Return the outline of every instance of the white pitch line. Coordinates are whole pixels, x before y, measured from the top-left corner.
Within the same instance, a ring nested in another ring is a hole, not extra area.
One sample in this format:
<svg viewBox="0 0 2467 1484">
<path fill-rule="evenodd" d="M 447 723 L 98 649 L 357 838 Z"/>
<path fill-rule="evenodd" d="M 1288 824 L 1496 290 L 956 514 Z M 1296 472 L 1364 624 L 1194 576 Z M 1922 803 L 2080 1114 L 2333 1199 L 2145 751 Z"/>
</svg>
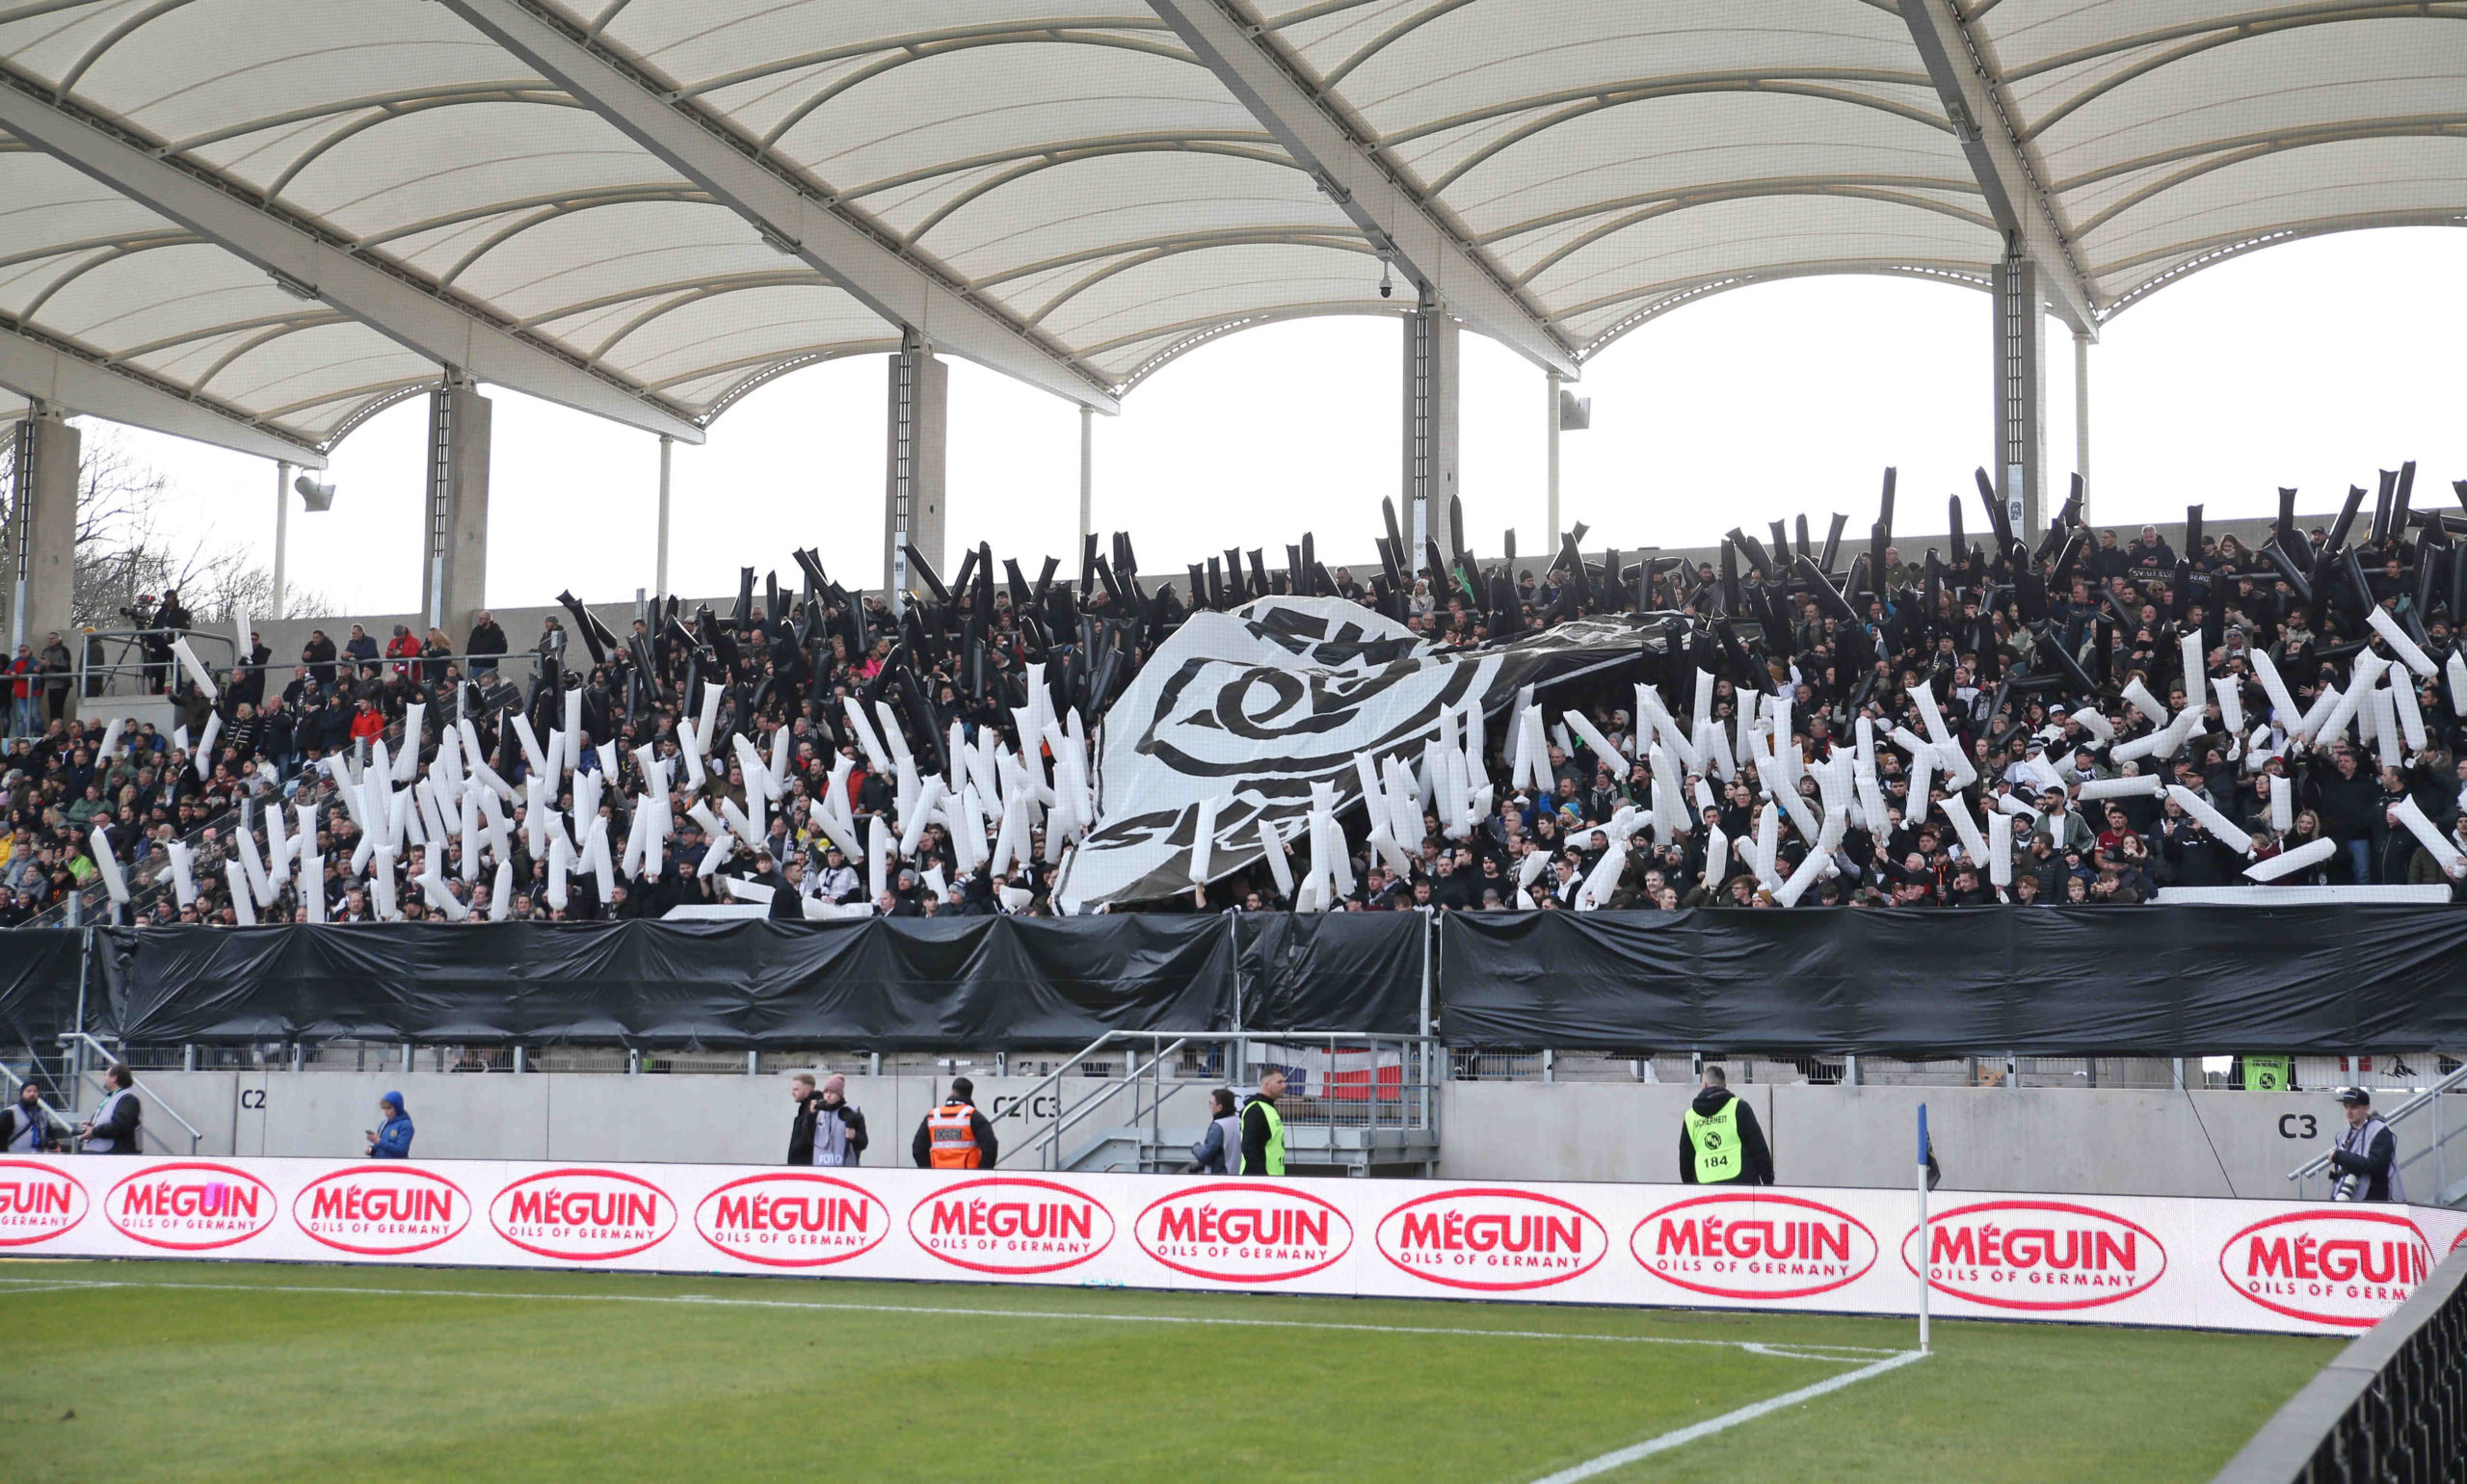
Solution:
<svg viewBox="0 0 2467 1484">
<path fill-rule="evenodd" d="M 1573 1484 L 1693 1442 L 1788 1407 L 1793 1406 L 1885 1373 L 1924 1358 L 1925 1352 L 1906 1350 L 1868 1365 L 1603 1455 L 1543 1477 L 1534 1484 Z"/>
<path fill-rule="evenodd" d="M 1111 1313 L 734 1298 L 692 1294 L 680 1295 L 555 1293 L 333 1285 L 234 1285 L 142 1281 L 95 1280 L 44 1283 L 44 1289 L 139 1289 L 430 1297 L 563 1302 L 678 1305 L 949 1316 L 1227 1327 L 1720 1347 L 1740 1349 L 1772 1358 L 1847 1364 L 1865 1356 L 1900 1354 L 1873 1347 L 1839 1345 L 1799 1346 L 1786 1343 L 1692 1338 L 1393 1325 L 1215 1316 Z M 0 1278 L 0 1291 L 37 1291 L 17 1285 L 29 1281 Z M 1817 1350 L 1843 1352 L 1838 1355 L 1808 1353 Z"/>
</svg>

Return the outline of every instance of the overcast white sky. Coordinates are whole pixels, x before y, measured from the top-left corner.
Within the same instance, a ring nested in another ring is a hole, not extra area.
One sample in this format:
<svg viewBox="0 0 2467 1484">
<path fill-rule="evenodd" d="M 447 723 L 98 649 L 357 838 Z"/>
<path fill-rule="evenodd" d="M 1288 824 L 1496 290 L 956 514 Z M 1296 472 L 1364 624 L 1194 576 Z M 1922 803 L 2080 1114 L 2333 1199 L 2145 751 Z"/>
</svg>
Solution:
<svg viewBox="0 0 2467 1484">
<path fill-rule="evenodd" d="M 1589 364 L 1578 391 L 1593 399 L 1593 429 L 1562 437 L 1562 521 L 1590 523 L 1586 547 L 1707 544 L 1732 526 L 1841 510 L 1866 529 L 1884 464 L 1900 466 L 1898 526 L 1937 532 L 1945 494 L 1967 491 L 1990 446 L 1989 301 L 1973 289 L 1897 278 L 1836 278 L 1786 281 L 1711 296 L 1632 332 Z M 2267 514 L 2282 483 L 2301 489 L 2300 510 L 2333 512 L 2348 484 L 2416 458 L 2421 500 L 2446 501 L 2467 460 L 2467 231 L 2415 227 L 2319 238 L 2228 261 L 2156 294 L 2109 325 L 2092 354 L 2092 518 L 2106 524 L 2177 517 L 2196 500 L 2214 517 Z M 1280 547 L 1310 526 L 1326 555 L 1367 562 L 1381 500 L 1399 487 L 1399 325 L 1362 317 L 1280 325 L 1228 336 L 1165 368 L 1096 426 L 1097 529 L 1131 531 L 1144 570 L 1162 573 L 1229 545 Z M 879 581 L 885 456 L 883 358 L 834 361 L 771 383 L 718 421 L 705 447 L 676 450 L 671 578 L 689 596 L 733 593 L 739 565 L 793 571 L 790 549 L 810 544 L 842 580 Z M 652 583 L 658 455 L 650 437 L 496 388 L 488 600 L 498 607 L 545 603 L 566 586 L 590 601 L 623 599 Z M 986 541 L 1031 571 L 1048 551 L 1074 569 L 1078 423 L 1076 408 L 957 360 L 951 376 L 949 547 Z M 395 407 L 353 435 L 333 457 L 334 510 L 290 517 L 290 580 L 358 614 L 417 607 L 424 399 Z M 1545 383 L 1541 372 L 1469 331 L 1462 383 L 1462 470 L 1471 545 L 1490 554 L 1512 524 L 1525 553 L 1544 545 Z M 135 453 L 172 477 L 185 539 L 272 549 L 274 466 L 246 457 L 126 429 Z M 2075 450 L 2070 332 L 2051 322 L 2049 450 L 2055 489 L 2072 469 Z"/>
</svg>

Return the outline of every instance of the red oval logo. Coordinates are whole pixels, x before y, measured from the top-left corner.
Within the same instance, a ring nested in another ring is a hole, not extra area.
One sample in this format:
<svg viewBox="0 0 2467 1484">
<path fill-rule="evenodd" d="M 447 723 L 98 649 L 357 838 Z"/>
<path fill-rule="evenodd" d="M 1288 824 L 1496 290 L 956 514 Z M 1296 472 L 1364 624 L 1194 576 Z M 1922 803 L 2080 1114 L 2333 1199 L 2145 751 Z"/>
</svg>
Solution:
<svg viewBox="0 0 2467 1484">
<path fill-rule="evenodd" d="M 942 1260 L 973 1271 L 1012 1275 L 1029 1275 L 1061 1270 L 1088 1261 L 1109 1245 L 1116 1226 L 1108 1208 L 1078 1190 L 1047 1180 L 998 1176 L 963 1181 L 942 1187 L 916 1204 L 909 1219 L 910 1233 L 919 1247 Z"/>
<path fill-rule="evenodd" d="M 888 1236 L 890 1216 L 887 1206 L 868 1191 L 841 1179 L 799 1172 L 781 1172 L 747 1177 L 718 1188 L 699 1205 L 695 1217 L 695 1230 L 711 1247 L 746 1260 L 774 1267 L 808 1268 L 841 1262 L 875 1248 Z"/>
<path fill-rule="evenodd" d="M 1382 1255 L 1402 1271 L 1451 1287 L 1489 1291 L 1530 1290 L 1564 1283 L 1590 1271 L 1607 1255 L 1607 1232 L 1590 1213 L 1567 1202 L 1528 1192 L 1502 1188 L 1470 1187 L 1423 1197 L 1393 1208 L 1377 1225 L 1374 1241 Z"/>
<path fill-rule="evenodd" d="M 1740 1192 L 1701 1197 L 1668 1206 L 1645 1217 L 1631 1233 L 1630 1248 L 1636 1261 L 1656 1277 L 1694 1292 L 1739 1299 L 1765 1300 L 1806 1297 L 1839 1288 L 1866 1274 L 1878 1259 L 1879 1245 L 1870 1229 L 1846 1213 L 1816 1202 L 1785 1196 Z"/>
<path fill-rule="evenodd" d="M 41 1161 L 0 1159 L 0 1247 L 28 1245 L 62 1235 L 76 1226 L 87 1213 L 91 1203 L 81 1183 L 64 1170 Z"/>
<path fill-rule="evenodd" d="M 2221 1276 L 2247 1300 L 2280 1314 L 2332 1326 L 2359 1329 L 2371 1327 L 2404 1299 L 2432 1269 L 2431 1242 L 2410 1218 L 2395 1214 L 2338 1207 L 2294 1212 L 2257 1222 L 2229 1238 L 2219 1253 Z"/>
<path fill-rule="evenodd" d="M 336 1171 L 307 1184 L 295 1197 L 291 1212 L 296 1226 L 320 1244 L 356 1255 L 399 1256 L 430 1250 L 453 1238 L 468 1226 L 474 1207 L 460 1186 L 441 1176 L 410 1164 L 370 1164 Z"/>
<path fill-rule="evenodd" d="M 665 1238 L 676 1223 L 676 1206 L 664 1190 L 637 1177 L 601 1169 L 570 1167 L 531 1176 L 501 1188 L 489 1209 L 491 1224 L 503 1238 L 528 1253 L 564 1260 L 607 1261 L 644 1251 Z"/>
<path fill-rule="evenodd" d="M 279 1202 L 273 1190 L 257 1178 L 236 1168 L 201 1161 L 181 1161 L 156 1165 L 122 1179 L 107 1194 L 103 1203 L 109 1223 L 140 1243 L 170 1250 L 203 1251 L 238 1244 L 267 1230 L 277 1220 Z"/>
<path fill-rule="evenodd" d="M 2057 1202 L 2002 1201 L 1957 1207 L 1930 1217 L 1928 1228 L 1927 1283 L 1938 1291 L 1997 1308 L 2034 1312 L 2082 1310 L 2114 1303 L 2148 1289 L 2165 1271 L 2167 1256 L 2158 1236 L 2129 1220 L 2086 1206 Z M 1919 1228 L 1913 1227 L 1902 1244 L 1902 1261 L 1916 1275 L 1919 1270 L 1914 1251 Z"/>
<path fill-rule="evenodd" d="M 1191 1187 L 1161 1198 L 1145 1208 L 1134 1221 L 1134 1240 L 1156 1261 L 1178 1272 L 1206 1279 L 1243 1284 L 1265 1284 L 1300 1278 L 1331 1266 L 1349 1251 L 1353 1235 L 1349 1221 L 1335 1206 L 1296 1189 L 1278 1185 L 1227 1182 Z"/>
</svg>

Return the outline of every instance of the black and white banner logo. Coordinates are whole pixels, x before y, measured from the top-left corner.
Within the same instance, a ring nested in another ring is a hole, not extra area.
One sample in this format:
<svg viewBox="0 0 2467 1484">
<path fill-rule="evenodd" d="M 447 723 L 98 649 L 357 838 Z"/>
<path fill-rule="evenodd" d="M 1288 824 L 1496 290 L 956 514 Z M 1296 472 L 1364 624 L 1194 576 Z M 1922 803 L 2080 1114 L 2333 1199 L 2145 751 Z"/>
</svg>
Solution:
<svg viewBox="0 0 2467 1484">
<path fill-rule="evenodd" d="M 1170 895 L 1187 888 L 1197 806 L 1212 796 L 1220 801 L 1211 840 L 1210 876 L 1227 875 L 1261 859 L 1260 820 L 1288 841 L 1304 830 L 1313 782 L 1334 783 L 1340 812 L 1360 800 L 1357 754 L 1419 761 L 1422 745 L 1438 735 L 1443 712 L 1475 704 L 1495 719 L 1512 704 L 1521 687 L 1587 674 L 1672 645 L 1689 622 L 1678 615 L 1605 616 L 1579 620 L 1478 651 L 1441 651 L 1402 625 L 1348 600 L 1272 596 L 1226 613 L 1195 613 L 1156 651 L 1104 719 L 1098 751 L 1099 822 L 1079 847 L 1062 891 L 1065 911 Z"/>
</svg>

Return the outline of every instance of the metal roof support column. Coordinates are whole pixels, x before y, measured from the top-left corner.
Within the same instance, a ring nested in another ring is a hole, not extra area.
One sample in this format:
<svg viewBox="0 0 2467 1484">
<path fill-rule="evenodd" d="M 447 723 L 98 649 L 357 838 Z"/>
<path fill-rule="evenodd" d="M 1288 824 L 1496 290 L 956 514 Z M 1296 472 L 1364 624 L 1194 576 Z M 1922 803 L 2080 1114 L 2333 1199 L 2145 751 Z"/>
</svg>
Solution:
<svg viewBox="0 0 2467 1484">
<path fill-rule="evenodd" d="M 659 440 L 659 468 L 654 582 L 653 593 L 665 597 L 670 591 L 668 583 L 671 532 L 671 506 L 673 439 L 664 434 Z"/>
<path fill-rule="evenodd" d="M 1078 531 L 1079 548 L 1084 549 L 1086 539 L 1093 529 L 1093 431 L 1094 408 L 1084 404 L 1079 409 L 1080 423 Z"/>
<path fill-rule="evenodd" d="M 1546 522 L 1544 538 L 1546 547 L 1554 545 L 1560 529 L 1560 400 L 1563 380 L 1556 371 L 1546 373 L 1548 408 L 1546 421 L 1547 438 Z"/>
<path fill-rule="evenodd" d="M 921 336 L 910 333 L 889 360 L 885 574 L 892 612 L 901 612 L 912 581 L 906 550 L 911 544 L 938 571 L 943 567 L 948 368 Z"/>
<path fill-rule="evenodd" d="M 1410 519 L 1414 561 L 1423 561 L 1427 543 L 1436 541 L 1444 553 L 1454 554 L 1461 538 L 1450 522 L 1458 483 L 1460 327 L 1443 305 L 1425 297 L 1404 321 L 1402 489 Z M 1444 574 L 1431 573 L 1434 594 L 1439 591 Z"/>
<path fill-rule="evenodd" d="M 272 586 L 272 620 L 280 621 L 285 617 L 287 549 L 287 512 L 293 465 L 286 462 L 277 462 L 277 500 Z"/>
<path fill-rule="evenodd" d="M 1996 271 L 1993 313 L 1996 437 L 1996 487 L 2019 538 L 2030 539 L 2041 527 L 2046 468 L 2045 447 L 2046 314 L 2039 267 L 2018 249 L 2002 259 Z"/>
<path fill-rule="evenodd" d="M 2081 518 L 2087 521 L 2091 492 L 2090 376 L 2089 366 L 2092 339 L 2085 331 L 2075 330 L 2075 387 L 2076 472 L 2082 481 L 2082 492 Z"/>
<path fill-rule="evenodd" d="M 31 415 L 15 424 L 13 527 L 9 534 L 12 559 L 11 653 L 18 644 L 32 644 L 39 652 L 49 633 L 70 634 L 73 561 L 82 435 L 59 411 L 37 407 Z"/>
<path fill-rule="evenodd" d="M 451 370 L 431 398 L 431 424 L 428 459 L 423 607 L 432 627 L 444 628 L 448 623 L 463 623 L 485 605 L 484 587 L 487 548 L 492 407 L 464 376 Z"/>
</svg>

